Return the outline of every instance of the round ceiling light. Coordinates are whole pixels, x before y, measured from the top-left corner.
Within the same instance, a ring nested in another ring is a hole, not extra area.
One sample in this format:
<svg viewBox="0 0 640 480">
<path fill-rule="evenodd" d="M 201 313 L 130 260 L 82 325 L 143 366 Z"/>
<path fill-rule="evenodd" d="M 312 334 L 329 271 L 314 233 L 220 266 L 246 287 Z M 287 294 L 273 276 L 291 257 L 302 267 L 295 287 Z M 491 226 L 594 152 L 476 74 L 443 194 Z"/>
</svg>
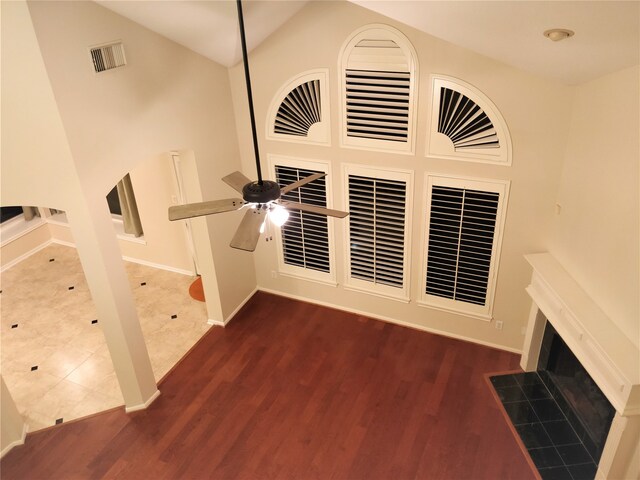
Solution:
<svg viewBox="0 0 640 480">
<path fill-rule="evenodd" d="M 556 28 L 547 30 L 542 34 L 546 37 L 555 42 L 568 38 L 574 35 L 575 33 L 574 31 L 566 29 L 560 29 Z"/>
</svg>

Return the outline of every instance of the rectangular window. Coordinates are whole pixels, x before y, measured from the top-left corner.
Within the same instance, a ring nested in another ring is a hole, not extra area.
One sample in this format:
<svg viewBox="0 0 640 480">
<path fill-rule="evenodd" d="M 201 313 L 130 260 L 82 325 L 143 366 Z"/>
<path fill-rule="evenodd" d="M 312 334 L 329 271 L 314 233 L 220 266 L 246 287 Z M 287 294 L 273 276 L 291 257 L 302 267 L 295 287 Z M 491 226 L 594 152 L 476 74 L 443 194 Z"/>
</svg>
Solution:
<svg viewBox="0 0 640 480">
<path fill-rule="evenodd" d="M 349 211 L 347 236 L 349 249 L 347 286 L 373 293 L 408 300 L 408 244 L 410 208 L 407 198 L 411 191 L 412 177 L 411 172 L 365 168 L 346 165 L 348 210 Z"/>
<path fill-rule="evenodd" d="M 111 212 L 114 224 L 118 236 L 127 235 L 131 235 L 135 238 L 142 238 L 144 234 L 131 179 L 130 175 L 126 174 L 118 184 L 107 194 L 106 198 L 109 210 Z"/>
<path fill-rule="evenodd" d="M 288 274 L 308 279 L 336 284 L 332 256 L 332 247 L 331 224 L 327 216 L 314 213 L 290 209 L 288 221 L 279 230 L 279 260 L 281 273 Z M 281 188 L 315 173 L 328 173 L 328 165 L 320 162 L 313 162 L 274 156 L 271 160 L 275 179 Z M 283 200 L 328 208 L 328 186 L 327 177 L 323 177 L 281 196 Z"/>
<path fill-rule="evenodd" d="M 6 207 L 0 207 L 0 223 L 4 223 L 12 219 L 23 215 L 23 208 L 19 206 L 10 206 Z"/>
<path fill-rule="evenodd" d="M 433 176 L 428 176 L 427 195 L 427 220 L 423 301 L 427 305 L 490 319 L 491 315 L 503 221 L 503 212 L 509 183 Z"/>
</svg>

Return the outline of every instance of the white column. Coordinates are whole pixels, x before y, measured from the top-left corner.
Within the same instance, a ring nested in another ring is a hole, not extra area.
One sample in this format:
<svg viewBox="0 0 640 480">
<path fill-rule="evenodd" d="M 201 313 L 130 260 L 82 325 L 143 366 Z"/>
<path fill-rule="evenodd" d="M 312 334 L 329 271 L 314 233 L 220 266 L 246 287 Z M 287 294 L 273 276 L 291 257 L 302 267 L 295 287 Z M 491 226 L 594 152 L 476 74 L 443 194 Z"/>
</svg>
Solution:
<svg viewBox="0 0 640 480">
<path fill-rule="evenodd" d="M 598 470 L 596 475 L 596 479 L 617 480 L 637 479 L 640 478 L 640 415 L 628 416 L 622 416 L 617 411 L 612 422 L 604 449 L 599 464 Z"/>
<path fill-rule="evenodd" d="M 0 375 L 1 390 L 0 393 L 0 443 L 1 447 L 0 458 L 7 453 L 14 447 L 24 443 L 27 428 L 3 379 Z"/>
<path fill-rule="evenodd" d="M 208 323 L 213 325 L 225 326 L 221 302 L 211 243 L 211 234 L 205 216 L 188 220 L 190 222 L 193 244 L 198 261 L 199 274 L 201 275 L 208 316 Z M 179 155 L 180 161 L 180 172 L 184 198 L 185 203 L 193 203 L 203 201 L 202 191 L 200 185 L 196 161 L 192 150 L 178 152 L 173 155 Z"/>
<path fill-rule="evenodd" d="M 128 412 L 145 408 L 159 395 L 127 276 L 110 214 L 105 198 L 95 198 L 93 204 L 76 205 L 66 212 L 91 294 L 97 310 L 100 325 L 103 331 Z"/>
</svg>

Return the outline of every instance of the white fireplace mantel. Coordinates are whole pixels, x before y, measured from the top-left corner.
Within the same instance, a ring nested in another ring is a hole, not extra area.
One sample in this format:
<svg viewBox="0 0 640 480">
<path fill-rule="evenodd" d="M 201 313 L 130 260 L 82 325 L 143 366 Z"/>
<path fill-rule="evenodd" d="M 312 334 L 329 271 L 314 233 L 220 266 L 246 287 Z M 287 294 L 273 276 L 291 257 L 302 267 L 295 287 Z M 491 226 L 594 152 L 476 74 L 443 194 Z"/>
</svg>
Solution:
<svg viewBox="0 0 640 480">
<path fill-rule="evenodd" d="M 550 322 L 608 399 L 616 411 L 609 430 L 596 475 L 597 480 L 640 478 L 640 349 L 633 344 L 550 253 L 541 253 L 524 256 L 533 268 L 532 282 L 526 289 L 533 301 L 525 337 L 520 365 L 526 371 L 536 371 L 546 322 Z"/>
<path fill-rule="evenodd" d="M 614 407 L 623 416 L 640 415 L 640 351 L 598 306 L 550 253 L 538 253 L 524 256 L 534 269 L 531 283 L 526 289 L 534 303 L 552 325 L 585 368 Z M 545 326 L 531 318 L 525 341 L 522 366 L 526 370 L 535 369 L 542 331 Z"/>
</svg>

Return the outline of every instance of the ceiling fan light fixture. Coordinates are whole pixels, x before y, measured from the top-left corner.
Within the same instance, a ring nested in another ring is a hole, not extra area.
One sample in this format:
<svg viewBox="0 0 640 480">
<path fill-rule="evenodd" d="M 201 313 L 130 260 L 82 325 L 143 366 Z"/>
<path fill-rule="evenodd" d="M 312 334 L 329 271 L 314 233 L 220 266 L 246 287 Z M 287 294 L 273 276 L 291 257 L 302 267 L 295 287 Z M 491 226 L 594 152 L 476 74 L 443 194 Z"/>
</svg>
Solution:
<svg viewBox="0 0 640 480">
<path fill-rule="evenodd" d="M 289 212 L 285 208 L 280 205 L 273 205 L 269 212 L 269 218 L 276 226 L 281 227 L 285 224 L 289 217 Z"/>
<path fill-rule="evenodd" d="M 543 33 L 544 36 L 555 42 L 563 40 L 573 36 L 575 34 L 574 30 L 555 28 L 547 30 Z"/>
</svg>

